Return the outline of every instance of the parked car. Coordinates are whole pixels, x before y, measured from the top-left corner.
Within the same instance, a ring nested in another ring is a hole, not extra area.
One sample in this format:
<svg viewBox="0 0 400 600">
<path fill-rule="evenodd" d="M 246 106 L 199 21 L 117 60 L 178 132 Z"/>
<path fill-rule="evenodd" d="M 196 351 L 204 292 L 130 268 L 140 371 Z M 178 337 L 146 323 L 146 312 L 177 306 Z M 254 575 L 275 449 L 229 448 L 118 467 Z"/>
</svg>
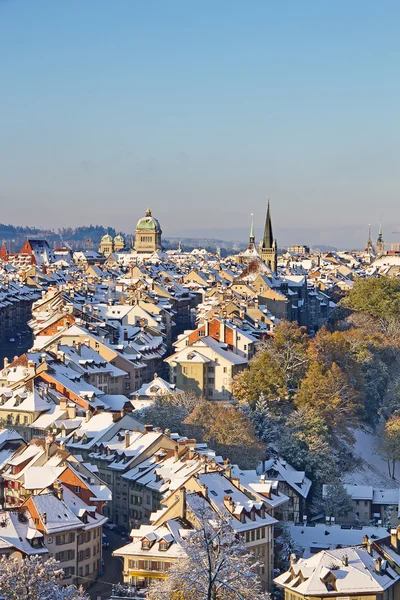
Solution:
<svg viewBox="0 0 400 600">
<path fill-rule="evenodd" d="M 104 548 L 108 548 L 110 544 L 109 545 L 109 541 L 106 535 L 104 533 L 102 536 L 102 547 Z"/>
</svg>

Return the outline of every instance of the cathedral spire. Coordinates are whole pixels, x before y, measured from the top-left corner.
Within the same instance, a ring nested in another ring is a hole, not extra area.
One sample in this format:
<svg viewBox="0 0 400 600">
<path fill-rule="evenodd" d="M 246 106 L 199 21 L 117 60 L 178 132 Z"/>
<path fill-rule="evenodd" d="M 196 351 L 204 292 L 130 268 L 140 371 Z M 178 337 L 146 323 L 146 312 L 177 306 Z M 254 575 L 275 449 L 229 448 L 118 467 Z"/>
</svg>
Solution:
<svg viewBox="0 0 400 600">
<path fill-rule="evenodd" d="M 274 239 L 273 236 L 272 225 L 270 207 L 270 201 L 268 197 L 268 203 L 267 214 L 264 232 L 263 243 L 263 248 L 272 248 Z"/>
</svg>

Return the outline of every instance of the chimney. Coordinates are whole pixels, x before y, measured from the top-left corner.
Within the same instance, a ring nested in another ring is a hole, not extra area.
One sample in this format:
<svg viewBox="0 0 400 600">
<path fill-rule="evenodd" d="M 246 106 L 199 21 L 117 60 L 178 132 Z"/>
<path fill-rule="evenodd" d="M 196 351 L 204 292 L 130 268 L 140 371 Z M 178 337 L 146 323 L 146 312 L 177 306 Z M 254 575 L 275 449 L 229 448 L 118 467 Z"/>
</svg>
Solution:
<svg viewBox="0 0 400 600">
<path fill-rule="evenodd" d="M 224 498 L 224 503 L 225 507 L 229 510 L 229 512 L 233 513 L 235 506 L 231 496 L 227 495 L 225 495 Z"/>
<path fill-rule="evenodd" d="M 89 422 L 89 421 L 91 417 L 91 412 L 88 408 L 88 410 L 86 410 L 85 417 L 85 422 Z"/>
<path fill-rule="evenodd" d="M 55 495 L 58 499 L 62 501 L 63 499 L 63 489 L 59 481 L 55 481 L 54 486 Z"/>
<path fill-rule="evenodd" d="M 204 497 L 207 498 L 208 498 L 208 488 L 205 484 L 201 484 L 201 486 L 200 486 Z"/>
<path fill-rule="evenodd" d="M 90 347 L 90 340 L 89 338 L 85 338 L 84 342 L 87 347 Z"/>
<path fill-rule="evenodd" d="M 220 333 L 219 340 L 221 343 L 225 343 L 225 321 L 223 318 L 220 322 Z"/>
<path fill-rule="evenodd" d="M 67 407 L 68 419 L 72 419 L 72 420 L 76 418 L 76 408 L 75 404 L 67 404 Z"/>
<path fill-rule="evenodd" d="M 42 513 L 41 517 L 43 524 L 45 524 L 46 526 L 47 522 L 47 513 L 43 512 L 45 513 Z"/>
<path fill-rule="evenodd" d="M 179 446 L 177 445 L 175 445 L 174 450 L 174 460 L 177 461 L 179 460 Z"/>
<path fill-rule="evenodd" d="M 372 557 L 372 544 L 370 539 L 368 535 L 365 535 L 363 538 L 363 543 L 366 547 L 368 554 L 370 554 Z"/>
<path fill-rule="evenodd" d="M 393 549 L 397 552 L 398 552 L 399 545 L 398 542 L 399 542 L 398 535 L 398 531 L 396 528 L 392 528 L 390 531 L 390 542 Z"/>
<path fill-rule="evenodd" d="M 183 485 L 179 490 L 179 503 L 180 515 L 179 515 L 181 519 L 185 519 L 186 517 L 186 489 Z"/>
<path fill-rule="evenodd" d="M 129 447 L 130 443 L 130 431 L 128 430 L 126 430 L 124 436 L 124 447 L 127 448 Z"/>
<path fill-rule="evenodd" d="M 170 436 L 171 430 L 167 428 L 166 428 L 164 432 L 164 433 L 166 436 Z"/>
<path fill-rule="evenodd" d="M 209 322 L 207 317 L 204 318 L 204 324 L 205 336 L 206 338 L 209 334 Z"/>
<path fill-rule="evenodd" d="M 375 572 L 378 574 L 382 574 L 382 559 L 383 558 L 379 557 L 375 559 Z"/>
<path fill-rule="evenodd" d="M 60 409 L 60 410 L 65 411 L 67 411 L 67 401 L 65 397 L 60 399 L 60 405 L 59 403 Z"/>
<path fill-rule="evenodd" d="M 9 363 L 8 359 L 6 356 L 4 359 L 4 368 L 8 368 L 7 367 Z"/>
<path fill-rule="evenodd" d="M 153 431 L 153 425 L 151 424 L 145 424 L 144 427 L 145 433 L 148 433 Z"/>
<path fill-rule="evenodd" d="M 224 468 L 226 477 L 230 479 L 231 477 L 231 467 L 229 459 L 225 459 L 224 462 Z"/>
<path fill-rule="evenodd" d="M 297 561 L 296 560 L 296 555 L 293 553 L 291 553 L 290 556 L 290 566 L 294 566 L 295 565 Z"/>
<path fill-rule="evenodd" d="M 233 347 L 233 351 L 236 352 L 237 348 L 237 329 L 236 325 L 233 325 L 232 327 L 233 341 L 232 343 Z"/>
<path fill-rule="evenodd" d="M 50 455 L 50 450 L 51 446 L 54 441 L 55 437 L 53 433 L 48 433 L 48 434 L 45 439 L 45 449 L 46 459 L 48 459 Z"/>
<path fill-rule="evenodd" d="M 343 566 L 347 567 L 348 565 L 348 557 L 346 554 L 342 556 L 342 562 Z"/>
</svg>

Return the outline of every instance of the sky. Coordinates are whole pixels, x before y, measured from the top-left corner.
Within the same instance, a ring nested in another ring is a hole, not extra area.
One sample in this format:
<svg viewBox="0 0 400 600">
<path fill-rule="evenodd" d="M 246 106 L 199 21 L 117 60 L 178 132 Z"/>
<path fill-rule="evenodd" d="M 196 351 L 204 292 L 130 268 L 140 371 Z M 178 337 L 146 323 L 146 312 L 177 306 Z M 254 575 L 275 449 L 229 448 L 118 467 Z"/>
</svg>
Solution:
<svg viewBox="0 0 400 600">
<path fill-rule="evenodd" d="M 111 226 L 132 233 L 138 220 L 149 206 L 160 221 L 165 236 L 204 235 L 226 239 L 246 238 L 253 211 L 258 237 L 264 222 L 268 196 L 271 200 L 274 229 L 279 244 L 316 242 L 349 247 L 364 244 L 370 222 L 375 236 L 382 218 L 385 241 L 400 241 L 392 231 L 400 231 L 399 189 L 400 179 L 400 2 L 396 0 L 196 0 L 0 0 L 0 222 L 56 228 L 94 223 Z"/>
</svg>

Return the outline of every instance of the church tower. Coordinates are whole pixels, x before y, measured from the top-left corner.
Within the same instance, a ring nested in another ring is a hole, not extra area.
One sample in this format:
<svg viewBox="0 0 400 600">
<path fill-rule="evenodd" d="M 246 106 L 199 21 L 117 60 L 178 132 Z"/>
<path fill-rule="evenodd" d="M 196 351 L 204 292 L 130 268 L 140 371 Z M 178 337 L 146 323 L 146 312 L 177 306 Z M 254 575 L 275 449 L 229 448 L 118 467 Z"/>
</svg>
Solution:
<svg viewBox="0 0 400 600">
<path fill-rule="evenodd" d="M 273 237 L 273 233 L 272 226 L 270 206 L 270 202 L 268 199 L 268 204 L 266 221 L 265 226 L 263 239 L 260 244 L 260 248 L 259 253 L 261 258 L 265 263 L 272 271 L 276 273 L 277 269 L 277 246 L 276 241 Z"/>
<path fill-rule="evenodd" d="M 254 249 L 255 245 L 254 223 L 253 213 L 251 213 L 252 221 L 251 219 L 251 224 L 249 240 L 249 244 L 248 248 L 252 250 Z"/>
<path fill-rule="evenodd" d="M 380 226 L 377 240 L 376 247 L 376 253 L 379 254 L 383 254 L 385 250 L 385 246 L 383 238 L 382 226 L 382 222 L 380 222 Z"/>
<path fill-rule="evenodd" d="M 367 243 L 364 250 L 369 256 L 374 255 L 374 249 L 371 236 L 371 225 L 369 225 L 369 231 Z"/>
</svg>

